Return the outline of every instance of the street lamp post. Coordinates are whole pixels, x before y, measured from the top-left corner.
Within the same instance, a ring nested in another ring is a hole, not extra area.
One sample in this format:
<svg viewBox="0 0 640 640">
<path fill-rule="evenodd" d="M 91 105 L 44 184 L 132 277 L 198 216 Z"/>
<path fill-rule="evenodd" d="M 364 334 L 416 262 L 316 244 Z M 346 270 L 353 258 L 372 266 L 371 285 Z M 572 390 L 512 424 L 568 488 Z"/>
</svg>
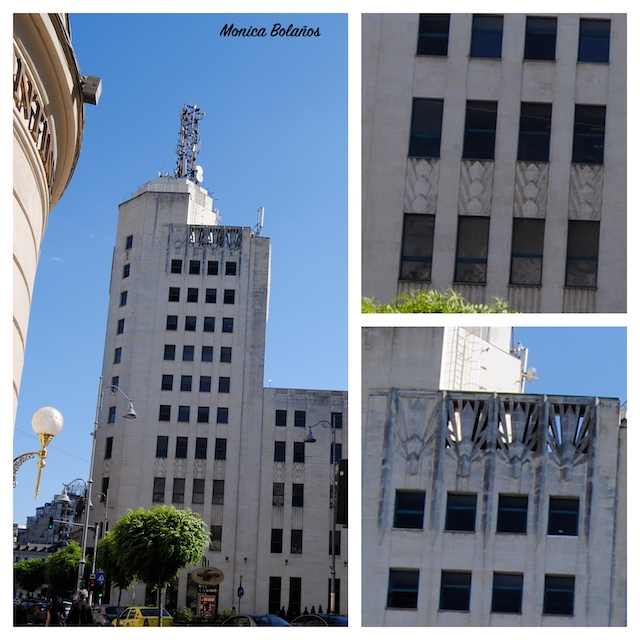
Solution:
<svg viewBox="0 0 640 640">
<path fill-rule="evenodd" d="M 330 608 L 329 615 L 336 615 L 336 535 L 337 513 L 337 477 L 336 435 L 335 416 L 332 415 L 332 422 L 322 420 L 308 427 L 308 432 L 304 439 L 304 443 L 315 443 L 317 439 L 313 436 L 312 429 L 320 424 L 324 428 L 329 427 L 332 433 L 331 456 L 332 478 L 332 535 L 331 539 L 332 557 L 332 563 L 330 568 L 331 574 Z"/>
</svg>

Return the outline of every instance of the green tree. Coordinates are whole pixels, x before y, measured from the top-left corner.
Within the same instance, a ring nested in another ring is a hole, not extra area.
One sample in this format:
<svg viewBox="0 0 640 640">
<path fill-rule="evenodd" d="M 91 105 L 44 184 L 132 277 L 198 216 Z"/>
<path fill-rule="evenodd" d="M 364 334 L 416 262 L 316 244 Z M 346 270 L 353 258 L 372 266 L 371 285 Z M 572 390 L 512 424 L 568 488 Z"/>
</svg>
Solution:
<svg viewBox="0 0 640 640">
<path fill-rule="evenodd" d="M 14 572 L 15 584 L 21 586 L 26 592 L 31 594 L 41 587 L 46 580 L 45 568 L 45 564 L 40 558 L 30 558 L 14 563 Z"/>
<path fill-rule="evenodd" d="M 81 557 L 81 550 L 78 544 L 72 541 L 65 547 L 50 555 L 46 565 L 46 581 L 51 591 L 61 596 L 70 594 L 75 590 L 78 573 L 78 569 Z"/>
<path fill-rule="evenodd" d="M 120 562 L 120 557 L 118 549 L 117 541 L 112 532 L 108 532 L 102 540 L 98 543 L 97 550 L 97 559 L 98 565 L 105 573 L 111 581 L 112 585 L 118 587 L 119 591 L 118 598 L 118 602 L 117 625 L 119 625 L 120 613 L 120 604 L 122 591 L 128 589 L 133 581 L 134 575 L 129 565 Z"/>
<path fill-rule="evenodd" d="M 378 304 L 372 299 L 363 297 L 361 307 L 362 313 L 493 313 L 509 313 L 509 306 L 507 302 L 495 297 L 492 304 L 476 304 L 468 302 L 454 290 L 450 289 L 443 293 L 433 290 L 427 290 L 416 293 L 402 294 L 389 304 Z"/>
<path fill-rule="evenodd" d="M 200 516 L 187 509 L 179 510 L 169 505 L 163 505 L 150 510 L 139 509 L 129 513 L 116 523 L 111 533 L 113 547 L 112 551 L 119 567 L 127 567 L 135 580 L 153 586 L 157 589 L 158 623 L 161 627 L 162 615 L 162 590 L 173 580 L 177 578 L 180 570 L 189 564 L 196 564 L 201 558 L 210 539 L 205 524 Z"/>
</svg>

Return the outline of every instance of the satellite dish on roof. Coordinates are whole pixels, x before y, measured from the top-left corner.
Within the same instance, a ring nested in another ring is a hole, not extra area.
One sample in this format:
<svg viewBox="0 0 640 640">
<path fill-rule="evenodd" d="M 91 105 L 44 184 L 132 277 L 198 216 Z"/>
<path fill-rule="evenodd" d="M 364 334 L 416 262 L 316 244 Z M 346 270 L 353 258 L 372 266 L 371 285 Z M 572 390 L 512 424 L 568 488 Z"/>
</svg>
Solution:
<svg viewBox="0 0 640 640">
<path fill-rule="evenodd" d="M 532 367 L 527 369 L 527 371 L 522 373 L 523 378 L 529 383 L 536 379 L 537 379 L 537 370 Z"/>
<path fill-rule="evenodd" d="M 197 183 L 201 183 L 203 180 L 203 170 L 201 166 L 197 165 L 196 167 L 195 180 Z"/>
</svg>

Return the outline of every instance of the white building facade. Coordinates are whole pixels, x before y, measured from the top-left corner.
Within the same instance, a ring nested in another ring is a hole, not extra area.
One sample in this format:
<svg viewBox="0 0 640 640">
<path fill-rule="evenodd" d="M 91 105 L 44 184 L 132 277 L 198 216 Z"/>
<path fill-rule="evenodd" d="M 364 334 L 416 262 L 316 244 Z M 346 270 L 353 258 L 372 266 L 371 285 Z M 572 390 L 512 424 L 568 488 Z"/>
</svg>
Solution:
<svg viewBox="0 0 640 640">
<path fill-rule="evenodd" d="M 502 14 L 363 14 L 362 49 L 362 80 L 363 196 L 362 295 L 385 303 L 402 294 L 428 289 L 453 289 L 473 303 L 490 303 L 495 296 L 508 301 L 512 310 L 523 312 L 624 312 L 626 308 L 626 16 L 622 14 Z"/>
</svg>

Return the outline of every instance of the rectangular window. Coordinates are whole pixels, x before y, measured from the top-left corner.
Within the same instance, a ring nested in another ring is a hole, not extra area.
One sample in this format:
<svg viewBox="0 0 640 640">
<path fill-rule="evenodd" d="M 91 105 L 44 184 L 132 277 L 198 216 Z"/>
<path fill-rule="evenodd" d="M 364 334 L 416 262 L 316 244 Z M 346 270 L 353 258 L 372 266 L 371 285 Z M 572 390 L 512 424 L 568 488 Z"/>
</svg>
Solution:
<svg viewBox="0 0 640 640">
<path fill-rule="evenodd" d="M 331 418 L 332 424 L 335 429 L 342 429 L 343 427 L 343 416 L 342 412 L 332 412 L 331 414 Z"/>
<path fill-rule="evenodd" d="M 292 507 L 304 507 L 304 485 L 299 483 L 294 483 L 292 490 Z"/>
<path fill-rule="evenodd" d="M 220 362 L 232 363 L 232 348 L 230 347 L 223 347 L 225 346 L 221 347 L 220 356 Z"/>
<path fill-rule="evenodd" d="M 394 528 L 423 529 L 425 501 L 425 491 L 396 490 L 394 520 Z"/>
<path fill-rule="evenodd" d="M 271 529 L 271 553 L 282 553 L 283 529 Z"/>
<path fill-rule="evenodd" d="M 217 460 L 226 460 L 227 448 L 227 438 L 216 438 L 215 443 L 215 449 L 214 458 Z"/>
<path fill-rule="evenodd" d="M 593 164 L 602 164 L 604 160 L 604 147 L 606 112 L 606 105 L 575 105 L 574 120 L 574 129 L 572 163 Z"/>
<path fill-rule="evenodd" d="M 548 535 L 577 536 L 579 525 L 579 498 L 565 497 L 550 497 L 549 502 Z"/>
<path fill-rule="evenodd" d="M 419 582 L 419 569 L 397 569 L 389 568 L 389 575 L 387 601 L 386 607 L 390 608 L 417 609 Z"/>
<path fill-rule="evenodd" d="M 274 482 L 273 485 L 272 502 L 273 506 L 284 506 L 284 483 L 280 482 Z"/>
<path fill-rule="evenodd" d="M 113 442 L 113 437 L 107 437 L 105 441 L 105 447 L 104 458 L 109 460 L 112 456 Z"/>
<path fill-rule="evenodd" d="M 225 265 L 225 275 L 231 276 L 235 276 L 237 272 L 237 263 L 235 262 L 226 262 Z"/>
<path fill-rule="evenodd" d="M 173 482 L 172 503 L 184 503 L 185 479 L 183 478 L 174 478 Z"/>
<path fill-rule="evenodd" d="M 122 351 L 121 347 L 119 347 L 114 350 L 114 358 L 113 363 L 116 364 L 121 362 L 121 359 Z"/>
<path fill-rule="evenodd" d="M 207 264 L 207 275 L 218 275 L 218 265 L 219 265 L 218 261 L 215 261 L 209 260 Z"/>
<path fill-rule="evenodd" d="M 222 323 L 222 332 L 225 333 L 233 333 L 233 318 L 223 318 Z"/>
<path fill-rule="evenodd" d="M 294 427 L 306 427 L 306 411 L 296 410 L 294 413 Z"/>
<path fill-rule="evenodd" d="M 599 221 L 569 220 L 568 227 L 566 273 L 565 286 L 575 288 L 595 288 L 597 284 L 597 279 L 599 248 Z"/>
<path fill-rule="evenodd" d="M 189 274 L 194 275 L 199 275 L 200 273 L 200 261 L 196 260 L 190 260 L 189 267 Z"/>
<path fill-rule="evenodd" d="M 216 419 L 217 424 L 228 424 L 229 416 L 229 408 L 218 407 L 217 410 L 217 421 Z"/>
<path fill-rule="evenodd" d="M 557 615 L 573 615 L 574 606 L 575 576 L 545 575 L 545 581 L 543 611 L 544 614 Z"/>
<path fill-rule="evenodd" d="M 218 391 L 220 393 L 230 393 L 230 377 L 222 376 L 219 378 Z M 209 389 L 210 387 L 210 380 L 209 382 Z"/>
<path fill-rule="evenodd" d="M 215 330 L 215 318 L 213 317 L 205 317 L 204 319 L 203 330 L 205 332 L 214 332 Z"/>
<path fill-rule="evenodd" d="M 518 161 L 549 162 L 552 109 L 552 105 L 547 103 L 521 102 L 519 132 L 518 155 Z"/>
<path fill-rule="evenodd" d="M 540 60 L 551 61 L 555 60 L 557 24 L 557 18 L 553 17 L 529 17 L 526 18 L 526 25 L 524 55 L 524 60 Z"/>
<path fill-rule="evenodd" d="M 178 319 L 178 315 L 167 315 L 166 322 L 166 330 L 177 330 Z"/>
<path fill-rule="evenodd" d="M 210 538 L 209 550 L 214 551 L 221 551 L 222 535 L 222 525 L 211 525 L 210 529 L 211 533 Z"/>
<path fill-rule="evenodd" d="M 211 346 L 202 346 L 201 353 L 201 361 L 204 362 L 212 362 L 213 360 L 213 347 Z"/>
<path fill-rule="evenodd" d="M 115 423 L 116 417 L 116 408 L 114 405 L 113 407 L 109 407 L 108 419 L 108 423 L 113 424 L 111 423 Z"/>
<path fill-rule="evenodd" d="M 341 555 L 341 531 L 336 530 L 335 535 L 336 544 L 335 553 L 337 556 Z M 333 536 L 333 532 L 329 530 L 329 555 L 333 555 L 332 542 Z"/>
<path fill-rule="evenodd" d="M 187 437 L 177 437 L 176 441 L 175 458 L 179 459 L 183 459 L 187 457 L 188 439 Z"/>
<path fill-rule="evenodd" d="M 170 405 L 160 405 L 159 410 L 159 415 L 158 420 L 161 421 L 170 421 L 171 407 Z"/>
<path fill-rule="evenodd" d="M 226 304 L 234 304 L 235 302 L 235 290 L 226 289 L 224 290 L 224 294 L 223 303 Z"/>
<path fill-rule="evenodd" d="M 207 459 L 207 437 L 196 437 L 195 454 L 195 459 Z"/>
<path fill-rule="evenodd" d="M 491 611 L 495 613 L 522 613 L 523 574 L 494 573 Z"/>
<path fill-rule="evenodd" d="M 209 407 L 207 406 L 199 406 L 198 408 L 197 421 L 199 423 L 208 423 L 209 421 Z"/>
<path fill-rule="evenodd" d="M 291 529 L 291 554 L 302 554 L 302 533 L 303 533 L 301 529 Z"/>
<path fill-rule="evenodd" d="M 580 30 L 578 56 L 578 62 L 609 63 L 610 34 L 610 20 L 601 20 L 580 18 Z"/>
<path fill-rule="evenodd" d="M 132 248 L 133 240 L 133 235 L 130 235 L 126 237 L 125 244 L 125 249 L 128 250 Z"/>
<path fill-rule="evenodd" d="M 122 334 L 124 331 L 125 319 L 119 319 L 117 325 L 117 334 Z"/>
<path fill-rule="evenodd" d="M 194 359 L 194 346 L 192 345 L 184 345 L 183 348 L 183 353 L 182 360 L 185 361 L 193 361 Z"/>
<path fill-rule="evenodd" d="M 419 29 L 417 51 L 417 55 L 438 56 L 448 56 L 448 45 L 450 14 L 420 14 L 419 21 Z"/>
<path fill-rule="evenodd" d="M 273 614 L 277 614 L 281 607 L 281 577 L 269 577 L 268 613 Z"/>
<path fill-rule="evenodd" d="M 275 410 L 275 426 L 286 427 L 287 417 L 287 410 Z"/>
<path fill-rule="evenodd" d="M 211 376 L 200 376 L 199 385 L 199 391 L 202 392 L 207 393 L 211 391 Z"/>
<path fill-rule="evenodd" d="M 286 442 L 282 441 L 276 441 L 274 447 L 274 461 L 279 462 L 285 462 L 286 452 Z"/>
<path fill-rule="evenodd" d="M 474 15 L 473 19 L 470 57 L 482 58 L 501 59 L 503 28 L 503 15 Z"/>
<path fill-rule="evenodd" d="M 335 443 L 334 447 L 333 442 L 330 451 L 330 463 L 335 464 L 339 463 L 342 458 L 342 443 Z"/>
<path fill-rule="evenodd" d="M 217 289 L 207 288 L 205 292 L 205 302 L 208 303 L 216 303 L 217 297 Z"/>
<path fill-rule="evenodd" d="M 497 118 L 497 101 L 475 101 L 467 100 L 466 111 L 463 155 L 463 159 L 473 159 L 494 160 L 495 154 L 495 145 Z"/>
<path fill-rule="evenodd" d="M 192 388 L 192 376 L 190 375 L 182 375 L 181 378 L 180 391 L 187 392 L 191 392 Z"/>
<path fill-rule="evenodd" d="M 114 376 L 113 378 L 112 376 L 111 385 L 113 387 L 119 387 L 119 376 Z M 113 389 L 112 388 L 111 393 L 116 393 L 115 389 Z"/>
<path fill-rule="evenodd" d="M 440 158 L 443 109 L 443 99 L 413 98 L 409 152 L 409 157 L 417 157 Z"/>
<path fill-rule="evenodd" d="M 458 216 L 458 232 L 456 261 L 454 281 L 458 283 L 471 283 L 482 284 L 486 283 L 489 230 L 489 224 L 490 220 L 488 216 Z"/>
<path fill-rule="evenodd" d="M 126 263 L 128 264 L 123 265 L 122 278 L 124 279 L 129 277 L 130 275 L 130 264 Z"/>
<path fill-rule="evenodd" d="M 445 528 L 446 531 L 461 531 L 474 532 L 475 530 L 476 510 L 477 494 L 470 494 L 448 493 L 447 498 L 447 504 Z"/>
<path fill-rule="evenodd" d="M 441 584 L 439 610 L 469 611 L 471 584 L 471 572 L 442 571 L 441 576 Z"/>
<path fill-rule="evenodd" d="M 164 352 L 163 359 L 166 360 L 171 361 L 175 360 L 175 345 L 171 345 L 165 344 L 164 347 Z"/>
<path fill-rule="evenodd" d="M 196 288 L 188 288 L 187 293 L 187 302 L 193 303 L 197 303 L 198 301 L 198 289 Z"/>
<path fill-rule="evenodd" d="M 497 532 L 502 533 L 527 533 L 528 499 L 528 495 L 509 495 L 499 494 L 497 517 Z"/>
<path fill-rule="evenodd" d="M 171 267 L 170 272 L 173 274 L 181 274 L 182 270 L 182 260 L 180 259 L 172 259 L 171 262 Z"/>
<path fill-rule="evenodd" d="M 157 436 L 156 453 L 156 458 L 167 458 L 168 454 L 168 436 Z"/>
<path fill-rule="evenodd" d="M 305 442 L 293 442 L 293 462 L 301 463 L 305 463 Z"/>
<path fill-rule="evenodd" d="M 127 291 L 123 291 L 120 295 L 120 307 L 126 306 L 127 302 L 128 293 Z"/>
<path fill-rule="evenodd" d="M 185 319 L 185 325 L 184 330 L 187 331 L 196 331 L 196 326 L 197 320 L 196 316 L 186 316 Z"/>
<path fill-rule="evenodd" d="M 302 591 L 301 586 L 302 578 L 298 577 L 289 577 L 289 605 L 288 609 L 295 613 L 296 616 L 302 612 L 301 602 L 301 593 Z"/>
<path fill-rule="evenodd" d="M 179 302 L 180 296 L 180 288 L 178 287 L 170 287 L 169 290 L 168 301 L 171 302 Z"/>
<path fill-rule="evenodd" d="M 399 280 L 430 282 L 431 277 L 435 219 L 435 215 L 423 214 L 412 214 L 404 213 L 400 275 Z"/>
<path fill-rule="evenodd" d="M 213 485 L 212 504 L 224 504 L 224 480 L 217 480 L 213 479 Z"/>
<path fill-rule="evenodd" d="M 162 374 L 161 390 L 166 391 L 172 391 L 173 387 L 173 375 L 167 374 Z"/>
<path fill-rule="evenodd" d="M 192 499 L 192 503 L 197 504 L 204 504 L 204 499 L 205 485 L 204 487 L 205 479 L 199 479 L 193 478 Z"/>
<path fill-rule="evenodd" d="M 513 218 L 510 276 L 510 285 L 532 285 L 537 286 L 541 285 L 545 219 L 523 218 Z"/>
<path fill-rule="evenodd" d="M 154 480 L 153 493 L 152 502 L 164 502 L 165 486 L 165 477 L 156 477 Z"/>
</svg>

